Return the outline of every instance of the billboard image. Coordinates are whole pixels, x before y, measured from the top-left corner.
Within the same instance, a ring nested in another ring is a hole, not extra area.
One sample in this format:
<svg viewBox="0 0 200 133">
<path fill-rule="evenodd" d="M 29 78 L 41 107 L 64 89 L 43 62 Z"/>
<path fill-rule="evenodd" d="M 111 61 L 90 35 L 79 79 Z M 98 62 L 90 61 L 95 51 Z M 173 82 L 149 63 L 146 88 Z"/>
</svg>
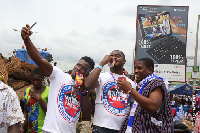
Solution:
<svg viewBox="0 0 200 133">
<path fill-rule="evenodd" d="M 188 14 L 189 6 L 155 6 L 139 5 L 137 9 L 138 9 L 137 14 L 137 30 L 136 53 L 136 60 L 147 57 L 152 59 L 155 65 L 154 70 L 154 74 L 161 77 L 165 78 L 169 81 L 178 81 L 185 82 L 185 78 L 186 50 L 187 26 L 188 18 Z"/>
</svg>

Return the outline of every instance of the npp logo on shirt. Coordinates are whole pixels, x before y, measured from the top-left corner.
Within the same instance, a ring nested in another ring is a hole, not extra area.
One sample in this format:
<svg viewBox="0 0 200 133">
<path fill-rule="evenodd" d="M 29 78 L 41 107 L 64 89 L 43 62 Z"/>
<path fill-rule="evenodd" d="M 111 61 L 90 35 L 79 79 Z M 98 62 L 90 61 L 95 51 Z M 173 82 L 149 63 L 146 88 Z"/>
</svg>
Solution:
<svg viewBox="0 0 200 133">
<path fill-rule="evenodd" d="M 106 82 L 108 83 L 104 84 L 103 89 L 103 95 L 102 100 L 104 104 L 104 106 L 108 112 L 110 112 L 112 114 L 119 116 L 124 116 L 128 113 L 129 109 L 130 108 L 128 108 L 130 104 L 129 99 L 129 95 L 126 93 L 118 89 L 117 88 L 115 84 L 117 83 L 115 82 Z"/>
<path fill-rule="evenodd" d="M 59 111 L 65 120 L 66 120 L 70 123 L 72 122 L 76 122 L 78 119 L 80 114 L 81 108 L 81 98 L 79 94 L 79 89 L 77 92 L 74 88 L 73 90 L 73 85 L 64 85 L 66 84 L 62 85 L 57 98 L 58 107 Z"/>
</svg>

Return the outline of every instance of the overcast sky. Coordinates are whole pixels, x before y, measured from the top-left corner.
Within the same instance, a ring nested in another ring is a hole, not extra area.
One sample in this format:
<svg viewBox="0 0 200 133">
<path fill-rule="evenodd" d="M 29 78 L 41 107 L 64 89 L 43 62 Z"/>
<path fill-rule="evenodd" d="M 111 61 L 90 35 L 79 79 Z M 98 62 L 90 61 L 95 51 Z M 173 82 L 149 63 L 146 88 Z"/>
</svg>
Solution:
<svg viewBox="0 0 200 133">
<path fill-rule="evenodd" d="M 72 69 L 76 62 L 84 55 L 92 57 L 97 64 L 102 60 L 105 55 L 110 53 L 113 49 L 118 49 L 124 52 L 126 56 L 126 61 L 125 68 L 130 74 L 132 71 L 133 49 L 135 48 L 136 34 L 136 27 L 137 5 L 148 5 L 189 6 L 188 28 L 187 45 L 187 56 L 194 56 L 196 40 L 197 22 L 198 14 L 200 14 L 200 7 L 199 9 L 200 1 L 198 0 L 150 0 L 125 0 L 52 0 L 13 0 L 12 2 L 9 0 L 0 0 L 0 51 L 5 57 L 9 57 L 13 50 L 21 47 L 23 43 L 19 32 L 12 30 L 15 29 L 20 30 L 26 23 L 31 25 L 35 22 L 38 22 L 31 31 L 39 33 L 34 33 L 31 37 L 32 41 L 37 48 L 48 48 L 53 55 L 53 59 L 58 62 L 58 67 L 65 71 Z M 187 65 L 193 65 L 194 60 L 190 60 Z"/>
</svg>

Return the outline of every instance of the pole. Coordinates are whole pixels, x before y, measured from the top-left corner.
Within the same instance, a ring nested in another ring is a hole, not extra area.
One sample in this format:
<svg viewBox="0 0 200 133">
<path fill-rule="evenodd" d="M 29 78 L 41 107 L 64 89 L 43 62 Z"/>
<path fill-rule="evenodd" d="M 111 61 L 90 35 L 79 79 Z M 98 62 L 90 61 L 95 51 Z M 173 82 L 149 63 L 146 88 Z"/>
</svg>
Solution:
<svg viewBox="0 0 200 133">
<path fill-rule="evenodd" d="M 132 67 L 132 73 L 134 73 L 134 48 L 133 50 L 133 54 Z"/>
<path fill-rule="evenodd" d="M 198 15 L 197 29 L 196 34 L 196 40 L 195 53 L 194 62 L 194 66 L 197 66 L 197 59 L 198 45 L 198 37 L 199 23 L 200 15 Z M 196 80 L 197 79 L 193 78 L 193 91 L 197 90 L 196 89 Z"/>
<path fill-rule="evenodd" d="M 195 53 L 194 62 L 194 66 L 197 66 L 197 59 L 198 45 L 198 37 L 199 23 L 200 15 L 198 15 L 197 29 L 196 34 L 196 40 Z M 195 120 L 195 106 L 194 102 L 195 104 L 195 99 L 196 85 L 196 78 L 193 78 L 193 95 L 194 93 L 192 105 L 193 107 L 193 123 Z"/>
</svg>

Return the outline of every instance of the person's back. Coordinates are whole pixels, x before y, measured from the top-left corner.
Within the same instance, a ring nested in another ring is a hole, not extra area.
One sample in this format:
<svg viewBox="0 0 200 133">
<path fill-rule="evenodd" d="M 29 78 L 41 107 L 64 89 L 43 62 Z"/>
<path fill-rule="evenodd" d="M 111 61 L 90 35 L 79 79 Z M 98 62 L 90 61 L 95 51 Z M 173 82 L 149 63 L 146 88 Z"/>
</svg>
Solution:
<svg viewBox="0 0 200 133">
<path fill-rule="evenodd" d="M 5 84 L 1 81 L 0 82 L 0 116 L 0 133 L 4 133 L 19 132 L 20 128 L 20 123 L 23 123 L 24 118 L 20 105 L 18 97 L 13 89 Z"/>
</svg>

